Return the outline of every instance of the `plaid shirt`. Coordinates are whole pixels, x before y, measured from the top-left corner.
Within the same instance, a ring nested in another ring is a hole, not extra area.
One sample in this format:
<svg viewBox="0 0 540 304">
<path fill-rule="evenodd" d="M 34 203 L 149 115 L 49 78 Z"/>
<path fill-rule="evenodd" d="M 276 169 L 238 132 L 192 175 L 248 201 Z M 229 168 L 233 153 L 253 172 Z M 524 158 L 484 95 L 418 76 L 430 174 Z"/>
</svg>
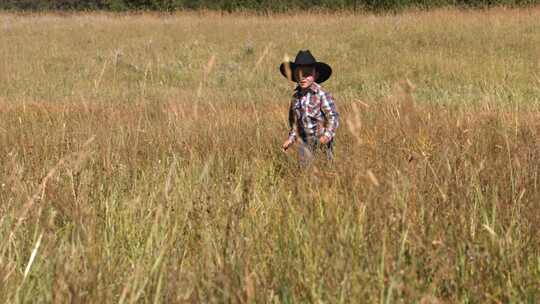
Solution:
<svg viewBox="0 0 540 304">
<path fill-rule="evenodd" d="M 337 128 L 339 124 L 339 114 L 337 113 L 334 101 L 331 95 L 321 89 L 320 85 L 313 83 L 309 89 L 303 94 L 299 85 L 295 90 L 289 110 L 289 124 L 290 128 L 289 137 L 294 142 L 298 136 L 305 141 L 309 138 L 325 135 L 329 138 L 333 139 Z"/>
</svg>

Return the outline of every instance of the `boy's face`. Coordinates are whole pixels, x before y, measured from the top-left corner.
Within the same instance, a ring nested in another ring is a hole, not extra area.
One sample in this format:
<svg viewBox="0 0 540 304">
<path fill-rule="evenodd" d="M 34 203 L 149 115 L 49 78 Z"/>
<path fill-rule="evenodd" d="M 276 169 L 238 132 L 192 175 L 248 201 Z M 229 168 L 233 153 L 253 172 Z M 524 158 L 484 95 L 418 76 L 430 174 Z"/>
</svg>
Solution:
<svg viewBox="0 0 540 304">
<path fill-rule="evenodd" d="M 309 66 L 300 66 L 295 69 L 295 71 L 296 75 L 295 75 L 299 85 L 302 89 L 306 89 L 308 88 L 315 82 L 316 78 L 316 72 L 315 67 Z"/>
</svg>

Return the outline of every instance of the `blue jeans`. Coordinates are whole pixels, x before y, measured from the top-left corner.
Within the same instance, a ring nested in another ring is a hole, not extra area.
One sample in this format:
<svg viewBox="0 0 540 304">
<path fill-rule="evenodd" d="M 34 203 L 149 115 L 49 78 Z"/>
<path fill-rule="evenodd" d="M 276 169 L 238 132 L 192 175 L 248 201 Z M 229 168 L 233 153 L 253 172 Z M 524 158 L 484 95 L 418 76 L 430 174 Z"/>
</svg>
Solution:
<svg viewBox="0 0 540 304">
<path fill-rule="evenodd" d="M 309 137 L 307 138 L 302 138 L 300 141 L 299 150 L 299 154 L 300 164 L 303 166 L 307 166 L 311 164 L 315 158 L 318 153 L 322 150 L 325 152 L 328 161 L 333 161 L 333 139 L 328 143 L 324 145 L 320 143 L 319 138 L 315 137 Z"/>
</svg>

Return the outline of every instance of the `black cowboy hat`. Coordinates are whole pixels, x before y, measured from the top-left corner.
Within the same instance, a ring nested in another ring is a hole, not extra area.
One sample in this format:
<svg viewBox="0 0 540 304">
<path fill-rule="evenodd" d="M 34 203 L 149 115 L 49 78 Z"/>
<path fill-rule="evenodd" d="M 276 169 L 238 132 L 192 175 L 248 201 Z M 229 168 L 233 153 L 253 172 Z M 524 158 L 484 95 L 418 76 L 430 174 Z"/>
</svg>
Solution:
<svg viewBox="0 0 540 304">
<path fill-rule="evenodd" d="M 297 80 L 294 71 L 297 66 L 312 66 L 316 69 L 318 76 L 316 80 L 317 83 L 321 83 L 325 81 L 330 77 L 332 73 L 332 69 L 328 64 L 321 62 L 317 62 L 309 50 L 302 51 L 301 49 L 297 55 L 294 62 L 283 62 L 280 66 L 280 71 L 283 76 L 292 81 L 297 82 Z"/>
</svg>

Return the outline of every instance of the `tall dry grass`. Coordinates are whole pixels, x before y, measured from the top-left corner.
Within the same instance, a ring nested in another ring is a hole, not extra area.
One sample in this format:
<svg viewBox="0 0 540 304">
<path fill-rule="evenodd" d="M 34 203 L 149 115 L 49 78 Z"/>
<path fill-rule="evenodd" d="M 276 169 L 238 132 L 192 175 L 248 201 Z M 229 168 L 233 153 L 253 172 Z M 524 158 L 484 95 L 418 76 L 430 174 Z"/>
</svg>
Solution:
<svg viewBox="0 0 540 304">
<path fill-rule="evenodd" d="M 0 31 L 0 181 L 0 300 L 7 302 L 382 302 L 442 303 L 447 302 L 537 302 L 540 295 L 539 198 L 538 48 L 539 42 L 537 9 L 470 12 L 447 10 L 391 16 L 354 15 L 324 15 L 256 17 L 247 15 L 181 14 L 173 16 L 130 15 L 0 15 Z M 322 161 L 307 170 L 299 170 L 295 153 L 280 153 L 279 146 L 287 134 L 286 115 L 291 86 L 278 74 L 277 67 L 285 54 L 292 56 L 300 47 L 309 47 L 318 58 L 332 64 L 336 75 L 324 86 L 333 92 L 343 121 L 336 142 L 336 161 L 330 166 Z"/>
</svg>

